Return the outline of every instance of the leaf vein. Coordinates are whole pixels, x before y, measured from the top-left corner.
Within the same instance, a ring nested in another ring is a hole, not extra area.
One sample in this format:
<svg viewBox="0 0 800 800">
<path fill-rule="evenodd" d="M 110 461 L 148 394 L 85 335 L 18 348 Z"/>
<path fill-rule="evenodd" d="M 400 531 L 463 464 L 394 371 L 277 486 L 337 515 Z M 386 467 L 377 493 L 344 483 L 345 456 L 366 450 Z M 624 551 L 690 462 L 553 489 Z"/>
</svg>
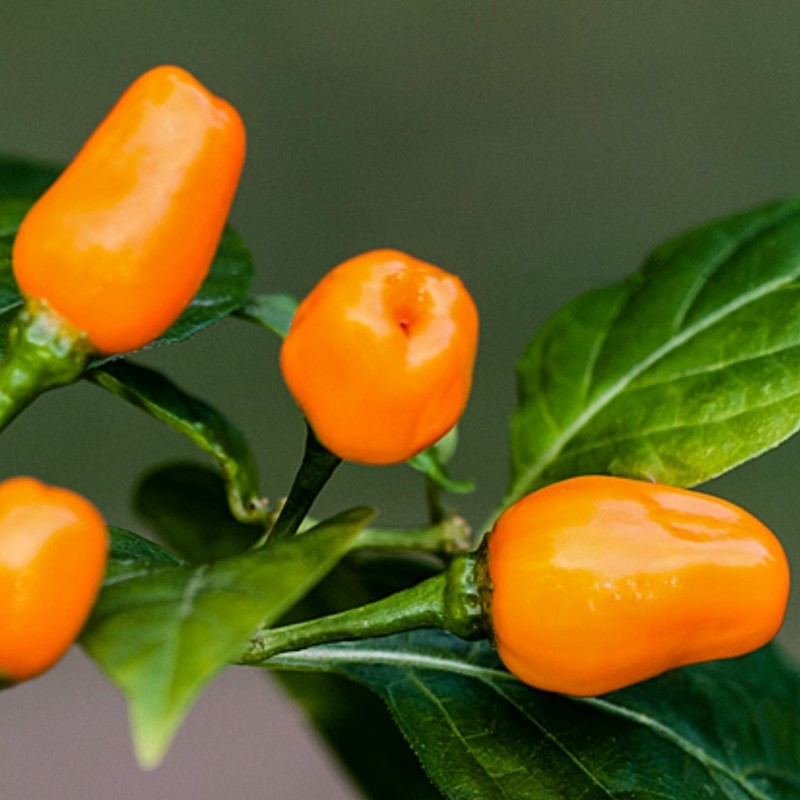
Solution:
<svg viewBox="0 0 800 800">
<path fill-rule="evenodd" d="M 762 411 L 800 397 L 800 388 L 783 396 L 762 404 L 755 404 L 742 411 L 716 416 L 712 418 L 690 423 L 676 423 L 659 427 L 653 427 L 616 437 L 600 440 L 593 440 L 592 444 L 576 449 L 568 449 L 564 451 L 564 455 L 569 458 L 575 458 L 600 449 L 611 446 L 616 446 L 628 441 L 645 439 L 655 434 L 662 434 L 702 427 L 712 424 L 719 424 L 730 423 L 757 411 Z M 800 426 L 800 419 L 798 419 L 796 425 Z"/>
<path fill-rule="evenodd" d="M 504 502 L 504 506 L 509 505 L 521 497 L 544 470 L 559 454 L 568 442 L 596 415 L 624 391 L 631 382 L 660 360 L 731 313 L 742 308 L 794 280 L 800 275 L 800 264 L 789 273 L 766 282 L 759 287 L 730 301 L 651 352 L 651 354 L 621 376 L 578 415 L 572 423 L 564 428 L 562 434 L 514 482 Z"/>
<path fill-rule="evenodd" d="M 726 776 L 748 793 L 756 800 L 771 800 L 768 795 L 763 793 L 744 779 L 741 773 L 737 773 L 729 768 L 722 762 L 712 756 L 685 737 L 670 729 L 654 718 L 645 714 L 615 704 L 608 700 L 600 698 L 584 698 L 581 702 L 593 707 L 615 714 L 630 721 L 641 725 L 675 745 L 694 758 L 704 767 L 712 778 L 717 782 L 717 776 L 714 771 Z"/>
</svg>

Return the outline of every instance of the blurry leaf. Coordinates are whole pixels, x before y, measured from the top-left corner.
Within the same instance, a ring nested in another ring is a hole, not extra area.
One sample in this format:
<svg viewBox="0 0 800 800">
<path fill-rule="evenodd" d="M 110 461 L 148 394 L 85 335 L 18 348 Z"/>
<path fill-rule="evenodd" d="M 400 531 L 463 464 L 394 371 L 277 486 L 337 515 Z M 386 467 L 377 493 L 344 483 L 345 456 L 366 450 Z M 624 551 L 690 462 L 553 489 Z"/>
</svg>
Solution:
<svg viewBox="0 0 800 800">
<path fill-rule="evenodd" d="M 211 324 L 231 314 L 247 300 L 254 271 L 252 258 L 239 236 L 230 229 L 226 229 L 208 275 L 198 293 L 178 320 L 160 337 L 147 347 L 182 341 Z M 6 157 L 0 159 L 0 357 L 5 350 L 7 325 L 21 302 L 11 269 L 11 247 L 16 231 L 26 212 L 41 193 L 50 185 L 61 171 L 52 165 Z M 110 360 L 103 357 L 94 363 L 98 364 Z"/>
<path fill-rule="evenodd" d="M 21 201 L 14 199 L 0 199 L 0 358 L 5 351 L 9 325 L 22 305 L 22 300 L 14 278 L 11 266 L 11 253 L 13 240 L 20 222 L 31 204 L 27 201 Z M 0 161 L 0 174 L 4 162 Z M 0 198 L 2 198 L 2 188 L 0 188 Z"/>
<path fill-rule="evenodd" d="M 26 159 L 14 156 L 0 156 L 0 200 L 5 200 L 11 198 L 26 198 L 29 206 L 31 200 L 42 194 L 58 176 L 61 171 L 60 167 L 50 163 Z"/>
<path fill-rule="evenodd" d="M 147 474 L 138 486 L 134 501 L 136 511 L 155 532 L 159 539 L 189 561 L 203 563 L 239 554 L 253 546 L 263 535 L 264 527 L 237 522 L 229 512 L 224 484 L 218 474 L 204 467 L 186 463 L 179 463 L 160 467 Z"/>
<path fill-rule="evenodd" d="M 228 502 L 235 517 L 243 522 L 258 522 L 266 519 L 266 502 L 260 495 L 257 462 L 243 435 L 223 414 L 200 399 L 186 393 L 166 377 L 156 371 L 128 362 L 114 362 L 88 372 L 87 377 L 99 385 L 166 424 L 215 458 L 226 479 Z"/>
<path fill-rule="evenodd" d="M 238 656 L 256 630 L 277 620 L 340 560 L 359 531 L 373 515 L 369 509 L 355 509 L 324 522 L 308 534 L 210 564 L 200 566 L 155 564 L 143 571 L 105 586 L 82 636 L 83 646 L 128 699 L 135 747 L 142 766 L 153 767 L 159 763 L 187 711 L 204 686 L 231 660 Z"/>
<path fill-rule="evenodd" d="M 800 794 L 800 675 L 775 648 L 766 648 L 747 657 L 684 668 L 637 686 L 598 698 L 580 699 L 530 689 L 506 673 L 486 643 L 466 643 L 438 631 L 419 631 L 408 634 L 359 642 L 320 646 L 274 658 L 275 665 L 295 669 L 326 670 L 350 677 L 375 691 L 388 705 L 437 787 L 451 800 L 561 800 L 576 798 L 629 798 L 639 800 L 793 800 Z"/>
<path fill-rule="evenodd" d="M 260 325 L 283 338 L 289 330 L 290 324 L 299 302 L 294 297 L 284 294 L 274 294 L 272 295 L 260 295 L 252 298 L 237 312 L 237 316 Z"/>
<path fill-rule="evenodd" d="M 800 428 L 800 199 L 792 199 L 712 223 L 664 245 L 648 259 L 641 271 L 621 285 L 589 293 L 566 305 L 538 332 L 523 355 L 518 368 L 518 406 L 512 422 L 512 479 L 504 506 L 548 482 L 584 473 L 612 473 L 689 487 L 714 477 L 780 443 Z"/>
</svg>

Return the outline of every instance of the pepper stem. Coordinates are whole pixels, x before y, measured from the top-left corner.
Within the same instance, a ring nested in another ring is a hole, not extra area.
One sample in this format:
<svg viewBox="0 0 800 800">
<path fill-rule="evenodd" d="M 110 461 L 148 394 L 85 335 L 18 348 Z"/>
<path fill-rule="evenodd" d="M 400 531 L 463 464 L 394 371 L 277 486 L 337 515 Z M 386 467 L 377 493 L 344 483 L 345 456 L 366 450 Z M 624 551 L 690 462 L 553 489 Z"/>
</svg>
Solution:
<svg viewBox="0 0 800 800">
<path fill-rule="evenodd" d="M 448 516 L 437 524 L 416 528 L 400 528 L 396 529 L 373 527 L 363 528 L 358 534 L 351 549 L 385 549 L 401 551 L 413 551 L 442 556 L 449 556 L 467 552 L 471 547 L 471 529 L 465 520 L 458 516 Z"/>
<path fill-rule="evenodd" d="M 276 521 L 267 538 L 277 540 L 289 537 L 297 532 L 319 493 L 342 460 L 326 448 L 319 442 L 310 427 L 308 427 L 304 456 L 286 501 Z"/>
<path fill-rule="evenodd" d="M 79 378 L 92 351 L 88 338 L 42 302 L 30 300 L 16 315 L 9 328 L 6 354 L 0 365 L 0 429 L 5 427 L 31 402 L 40 394 L 50 388 L 71 383 Z"/>
<path fill-rule="evenodd" d="M 412 587 L 375 602 L 335 614 L 287 626 L 263 630 L 251 639 L 249 646 L 236 663 L 250 665 L 259 664 L 281 653 L 335 641 L 351 641 L 409 631 L 413 629 L 439 627 L 460 637 L 469 639 L 484 636 L 486 631 L 483 609 L 480 602 L 479 569 L 476 556 L 472 554 L 455 558 L 447 570 Z"/>
</svg>

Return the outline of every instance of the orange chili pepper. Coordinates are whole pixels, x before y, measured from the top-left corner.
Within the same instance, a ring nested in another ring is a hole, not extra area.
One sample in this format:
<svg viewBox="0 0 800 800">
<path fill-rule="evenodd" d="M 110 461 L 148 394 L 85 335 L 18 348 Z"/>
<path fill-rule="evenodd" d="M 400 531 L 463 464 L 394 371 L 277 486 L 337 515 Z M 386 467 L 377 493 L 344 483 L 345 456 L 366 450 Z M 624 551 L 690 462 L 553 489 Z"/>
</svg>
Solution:
<svg viewBox="0 0 800 800">
<path fill-rule="evenodd" d="M 765 644 L 776 634 L 784 618 L 789 586 L 789 572 L 785 554 L 772 532 L 750 514 L 722 499 L 658 484 L 603 476 L 590 476 L 563 481 L 530 494 L 509 508 L 497 521 L 488 538 L 486 553 L 491 588 L 489 606 L 497 651 L 508 669 L 524 682 L 539 688 L 581 696 L 605 693 L 651 677 L 678 666 L 744 654 Z"/>
<path fill-rule="evenodd" d="M 63 173 L 28 212 L 21 225 L 13 247 L 13 269 L 21 290 L 34 305 L 42 302 L 88 338 L 97 352 L 116 353 L 137 349 L 161 334 L 182 312 L 200 286 L 213 259 L 238 182 L 246 149 L 243 123 L 233 107 L 211 94 L 184 69 L 163 65 L 144 74 L 130 86 Z"/>
<path fill-rule="evenodd" d="M 66 489 L 48 486 L 29 477 L 16 477 L 0 483 L 0 680 L 15 682 L 30 678 L 49 668 L 65 653 L 80 631 L 88 616 L 103 579 L 108 547 L 107 531 L 102 518 L 93 505 L 79 495 Z"/>
<path fill-rule="evenodd" d="M 458 277 L 396 250 L 375 250 L 346 261 L 327 274 L 298 307 L 281 351 L 281 367 L 286 383 L 320 441 L 332 452 L 347 460 L 371 464 L 388 464 L 404 461 L 438 440 L 457 423 L 467 403 L 477 342 L 478 316 L 472 299 Z"/>
</svg>

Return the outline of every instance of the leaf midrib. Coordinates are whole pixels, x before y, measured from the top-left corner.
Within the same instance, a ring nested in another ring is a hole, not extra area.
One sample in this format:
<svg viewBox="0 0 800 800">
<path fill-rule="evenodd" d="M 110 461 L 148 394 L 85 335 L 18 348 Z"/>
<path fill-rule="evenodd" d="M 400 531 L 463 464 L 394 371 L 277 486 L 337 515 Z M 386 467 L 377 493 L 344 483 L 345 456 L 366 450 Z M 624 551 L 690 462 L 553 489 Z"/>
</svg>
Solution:
<svg viewBox="0 0 800 800">
<path fill-rule="evenodd" d="M 337 671 L 337 665 L 374 664 L 399 666 L 407 670 L 427 669 L 459 675 L 481 681 L 510 702 L 495 684 L 503 683 L 521 686 L 520 682 L 512 675 L 504 670 L 486 667 L 444 657 L 349 645 L 344 643 L 309 648 L 275 657 L 264 665 L 281 668 L 312 669 L 327 671 Z M 576 698 L 563 695 L 564 699 L 598 708 L 613 716 L 617 716 L 646 728 L 655 734 L 667 740 L 703 765 L 711 773 L 713 769 L 726 776 L 756 800 L 773 800 L 747 782 L 742 773 L 735 772 L 692 742 L 648 715 L 628 709 L 601 698 Z"/>
<path fill-rule="evenodd" d="M 502 504 L 503 509 L 514 503 L 526 493 L 535 480 L 557 456 L 568 442 L 600 412 L 628 387 L 631 382 L 660 360 L 699 334 L 716 324 L 727 316 L 756 301 L 796 279 L 800 273 L 800 266 L 788 274 L 767 282 L 751 292 L 740 296 L 711 313 L 666 342 L 624 374 L 584 409 L 540 457 L 529 466 L 512 484 Z M 732 257 L 730 253 L 725 256 L 725 261 Z"/>
</svg>

